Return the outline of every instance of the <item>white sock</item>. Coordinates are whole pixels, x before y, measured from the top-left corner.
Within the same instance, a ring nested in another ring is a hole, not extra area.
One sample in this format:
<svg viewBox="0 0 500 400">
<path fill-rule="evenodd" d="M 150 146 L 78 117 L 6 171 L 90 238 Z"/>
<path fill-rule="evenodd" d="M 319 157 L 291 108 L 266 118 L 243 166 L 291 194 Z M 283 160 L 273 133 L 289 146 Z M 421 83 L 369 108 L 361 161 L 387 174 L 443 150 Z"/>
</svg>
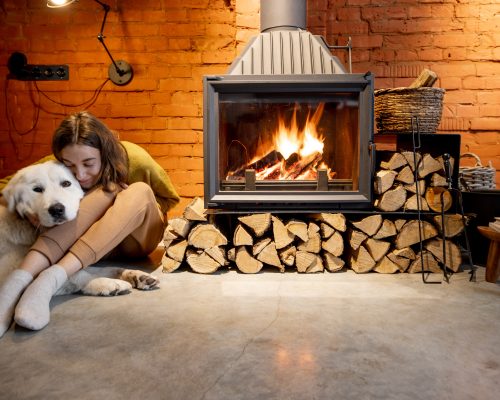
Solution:
<svg viewBox="0 0 500 400">
<path fill-rule="evenodd" d="M 33 277 L 29 272 L 20 269 L 16 269 L 9 274 L 0 289 L 0 338 L 8 330 L 12 321 L 14 310 L 19 298 L 26 287 L 33 281 Z"/>
<path fill-rule="evenodd" d="M 49 304 L 52 297 L 56 292 L 67 280 L 67 275 L 65 270 L 60 265 L 55 264 L 42 272 L 25 291 L 18 303 L 15 312 L 14 321 L 21 326 L 33 330 L 39 330 L 46 326 L 50 320 L 50 309 Z"/>
</svg>

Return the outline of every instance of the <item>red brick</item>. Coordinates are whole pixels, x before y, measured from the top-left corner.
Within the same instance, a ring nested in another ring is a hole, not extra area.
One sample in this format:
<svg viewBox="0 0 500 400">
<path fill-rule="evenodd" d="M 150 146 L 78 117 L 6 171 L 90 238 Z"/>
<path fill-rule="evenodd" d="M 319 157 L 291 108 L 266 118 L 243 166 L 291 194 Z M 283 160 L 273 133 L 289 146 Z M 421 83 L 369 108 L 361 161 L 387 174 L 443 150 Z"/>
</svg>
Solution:
<svg viewBox="0 0 500 400">
<path fill-rule="evenodd" d="M 483 130 L 498 131 L 498 130 L 500 126 L 500 118 L 490 117 L 484 117 L 482 118 L 475 118 L 471 120 L 471 129 L 474 130 Z M 498 148 L 494 150 L 498 153 Z"/>
</svg>

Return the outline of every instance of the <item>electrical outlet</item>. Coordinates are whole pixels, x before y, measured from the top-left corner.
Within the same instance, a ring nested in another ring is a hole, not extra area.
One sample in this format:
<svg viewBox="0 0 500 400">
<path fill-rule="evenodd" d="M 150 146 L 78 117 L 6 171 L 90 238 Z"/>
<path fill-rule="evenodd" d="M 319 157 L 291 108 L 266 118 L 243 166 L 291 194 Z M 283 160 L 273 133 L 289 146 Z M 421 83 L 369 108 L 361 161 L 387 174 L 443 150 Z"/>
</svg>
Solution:
<svg viewBox="0 0 500 400">
<path fill-rule="evenodd" d="M 69 80 L 69 65 L 33 65 L 27 64 L 17 73 L 13 77 L 13 78 L 26 81 L 54 81 Z"/>
</svg>

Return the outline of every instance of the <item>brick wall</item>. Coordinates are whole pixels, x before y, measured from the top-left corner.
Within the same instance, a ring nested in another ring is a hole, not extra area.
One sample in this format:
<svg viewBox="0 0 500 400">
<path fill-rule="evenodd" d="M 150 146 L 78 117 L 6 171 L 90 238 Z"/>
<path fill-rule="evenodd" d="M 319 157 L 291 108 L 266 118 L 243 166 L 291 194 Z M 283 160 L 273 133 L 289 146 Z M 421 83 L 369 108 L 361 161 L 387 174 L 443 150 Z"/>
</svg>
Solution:
<svg viewBox="0 0 500 400">
<path fill-rule="evenodd" d="M 50 136 L 63 116 L 81 109 L 87 109 L 102 119 L 124 139 L 144 146 L 169 173 L 182 198 L 182 204 L 171 213 L 177 215 L 194 196 L 203 196 L 202 99 L 202 75 L 223 73 L 259 27 L 259 0 L 108 0 L 112 8 L 105 29 L 106 43 L 115 58 L 127 60 L 134 68 L 134 79 L 128 86 L 120 87 L 108 82 L 96 93 L 107 77 L 109 59 L 96 38 L 104 13 L 94 1 L 81 1 L 62 9 L 47 9 L 44 0 L 4 0 L 0 5 L 0 83 L 3 94 L 0 98 L 0 176 L 4 176 L 50 152 Z M 308 0 L 308 26 L 312 32 L 323 35 L 330 44 L 345 44 L 349 35 L 353 40 L 353 72 L 375 72 L 377 88 L 405 86 L 425 67 L 439 73 L 439 85 L 447 90 L 441 132 L 462 133 L 463 151 L 475 151 L 486 163 L 489 159 L 500 170 L 500 63 L 499 4 L 493 0 L 381 0 Z M 8 58 L 14 50 L 26 53 L 29 64 L 69 64 L 70 80 L 61 82 L 24 82 L 6 79 Z"/>
</svg>

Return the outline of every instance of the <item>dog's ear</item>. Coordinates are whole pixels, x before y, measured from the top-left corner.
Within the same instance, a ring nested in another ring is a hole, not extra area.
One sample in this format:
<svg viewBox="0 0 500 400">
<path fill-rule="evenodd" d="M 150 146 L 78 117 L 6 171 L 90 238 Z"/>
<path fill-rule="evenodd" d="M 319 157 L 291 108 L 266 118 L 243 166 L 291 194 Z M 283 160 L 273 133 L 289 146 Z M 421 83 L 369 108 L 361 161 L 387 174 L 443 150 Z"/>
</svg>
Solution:
<svg viewBox="0 0 500 400">
<path fill-rule="evenodd" d="M 2 195 L 5 199 L 7 203 L 8 209 L 11 213 L 12 212 L 16 211 L 17 205 L 24 202 L 24 190 L 23 185 L 19 184 L 22 178 L 19 174 L 15 174 L 10 180 L 7 184 L 2 191 Z"/>
</svg>

